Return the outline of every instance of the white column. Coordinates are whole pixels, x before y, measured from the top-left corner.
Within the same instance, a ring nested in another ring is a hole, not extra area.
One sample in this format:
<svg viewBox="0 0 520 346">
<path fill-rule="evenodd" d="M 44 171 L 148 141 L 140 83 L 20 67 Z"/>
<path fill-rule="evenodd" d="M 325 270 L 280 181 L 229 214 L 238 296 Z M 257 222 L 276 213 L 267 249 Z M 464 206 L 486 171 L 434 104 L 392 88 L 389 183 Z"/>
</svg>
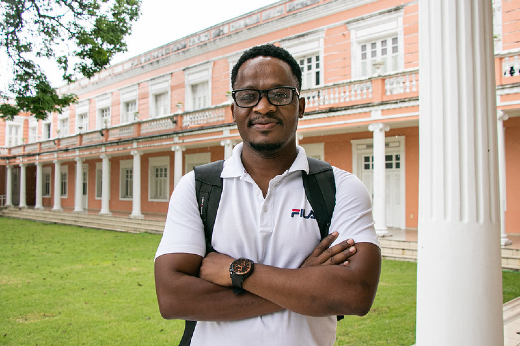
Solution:
<svg viewBox="0 0 520 346">
<path fill-rule="evenodd" d="M 12 200 L 12 184 L 13 178 L 12 180 L 13 172 L 13 166 L 9 165 L 7 166 L 6 187 L 6 202 L 5 206 L 8 207 L 13 207 Z"/>
<path fill-rule="evenodd" d="M 492 16 L 492 0 L 419 0 L 420 120 L 420 151 L 417 303 L 416 346 L 441 345 L 445 346 L 466 345 L 477 346 L 504 345 L 503 319 L 498 175 L 496 115 Z"/>
<path fill-rule="evenodd" d="M 22 163 L 20 165 L 20 189 L 19 208 L 27 208 L 26 199 L 26 164 Z"/>
<path fill-rule="evenodd" d="M 108 216 L 112 214 L 109 209 L 110 191 L 110 165 L 109 156 L 103 153 L 100 157 L 102 158 L 102 199 L 100 215 L 106 215 Z"/>
<path fill-rule="evenodd" d="M 182 176 L 183 168 L 183 161 L 182 152 L 185 151 L 185 147 L 181 146 L 172 146 L 171 150 L 175 152 L 174 174 L 174 188 L 176 187 Z"/>
<path fill-rule="evenodd" d="M 77 213 L 82 213 L 84 212 L 83 203 L 83 197 L 82 199 L 83 193 L 83 159 L 78 157 L 76 158 L 75 159 L 76 163 L 75 186 L 75 207 L 74 212 Z"/>
<path fill-rule="evenodd" d="M 221 146 L 224 146 L 225 151 L 224 152 L 224 159 L 227 159 L 231 157 L 233 149 L 234 141 L 227 139 L 229 140 L 222 140 L 221 142 Z"/>
<path fill-rule="evenodd" d="M 500 226 L 501 230 L 501 246 L 511 245 L 513 243 L 507 237 L 505 226 L 505 211 L 507 210 L 506 197 L 506 169 L 505 146 L 504 129 L 503 122 L 508 119 L 508 115 L 499 109 L 497 112 L 497 133 L 498 155 L 498 160 L 500 199 L 500 218 L 501 222 Z"/>
<path fill-rule="evenodd" d="M 133 187 L 132 208 L 132 212 L 129 218 L 143 219 L 144 217 L 141 211 L 141 152 L 135 150 L 130 153 L 133 155 L 133 169 L 132 173 Z"/>
<path fill-rule="evenodd" d="M 373 152 L 374 156 L 373 181 L 373 211 L 376 231 L 378 236 L 382 237 L 391 235 L 386 226 L 386 185 L 385 162 L 385 132 L 389 130 L 389 126 L 382 123 L 369 124 L 369 130 L 373 132 Z"/>
<path fill-rule="evenodd" d="M 52 210 L 53 211 L 63 211 L 62 207 L 61 206 L 61 168 L 60 161 L 56 160 L 54 160 L 55 167 L 54 182 L 54 204 Z"/>
<path fill-rule="evenodd" d="M 43 172 L 42 163 L 37 161 L 36 166 L 36 192 L 35 209 L 38 210 L 43 210 L 42 189 L 42 182 Z"/>
</svg>

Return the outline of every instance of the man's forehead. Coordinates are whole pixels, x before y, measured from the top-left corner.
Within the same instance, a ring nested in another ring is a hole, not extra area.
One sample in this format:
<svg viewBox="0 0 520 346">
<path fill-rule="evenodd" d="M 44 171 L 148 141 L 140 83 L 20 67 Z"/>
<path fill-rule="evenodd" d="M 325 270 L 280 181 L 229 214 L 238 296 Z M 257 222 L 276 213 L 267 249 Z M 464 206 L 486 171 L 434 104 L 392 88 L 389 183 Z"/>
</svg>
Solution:
<svg viewBox="0 0 520 346">
<path fill-rule="evenodd" d="M 242 64 L 237 72 L 237 83 L 243 77 L 247 78 L 247 76 L 251 74 L 255 74 L 260 68 L 265 75 L 262 75 L 262 79 L 270 77 L 275 77 L 281 79 L 289 79 L 293 82 L 296 82 L 296 78 L 293 73 L 288 63 L 278 58 L 269 56 L 257 56 L 246 61 Z M 281 74 L 280 68 L 286 72 Z"/>
</svg>

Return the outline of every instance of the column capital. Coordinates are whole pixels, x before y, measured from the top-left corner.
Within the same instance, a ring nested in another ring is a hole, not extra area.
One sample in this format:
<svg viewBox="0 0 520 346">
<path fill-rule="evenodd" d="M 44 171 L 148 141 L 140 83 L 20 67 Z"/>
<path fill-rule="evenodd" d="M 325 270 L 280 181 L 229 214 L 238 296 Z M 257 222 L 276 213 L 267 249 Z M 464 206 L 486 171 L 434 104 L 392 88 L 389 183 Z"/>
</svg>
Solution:
<svg viewBox="0 0 520 346">
<path fill-rule="evenodd" d="M 225 139 L 227 140 L 221 140 L 220 144 L 221 146 L 232 145 L 232 146 L 236 145 L 236 142 L 238 141 L 230 139 Z"/>
<path fill-rule="evenodd" d="M 179 151 L 181 152 L 186 150 L 186 147 L 177 145 L 175 146 L 173 146 L 172 145 L 171 150 L 175 152 L 179 152 Z"/>
<path fill-rule="evenodd" d="M 23 168 L 28 164 L 24 163 L 21 163 L 18 165 L 22 168 Z"/>
<path fill-rule="evenodd" d="M 508 120 L 509 117 L 508 116 L 505 112 L 501 110 L 497 110 L 497 120 L 500 121 L 504 121 Z"/>
<path fill-rule="evenodd" d="M 142 155 L 143 153 L 137 150 L 133 150 L 129 153 L 131 153 L 131 155 L 136 156 Z"/>
<path fill-rule="evenodd" d="M 56 159 L 54 160 L 53 161 L 54 164 L 59 164 L 61 161 L 57 159 Z"/>
<path fill-rule="evenodd" d="M 78 163 L 82 163 L 84 160 L 84 159 L 80 157 L 76 157 L 74 160 Z"/>
<path fill-rule="evenodd" d="M 373 132 L 378 131 L 389 131 L 390 127 L 387 125 L 383 123 L 373 123 L 368 126 L 369 131 Z"/>
<path fill-rule="evenodd" d="M 100 157 L 102 159 L 108 159 L 111 157 L 107 154 L 101 154 Z"/>
</svg>

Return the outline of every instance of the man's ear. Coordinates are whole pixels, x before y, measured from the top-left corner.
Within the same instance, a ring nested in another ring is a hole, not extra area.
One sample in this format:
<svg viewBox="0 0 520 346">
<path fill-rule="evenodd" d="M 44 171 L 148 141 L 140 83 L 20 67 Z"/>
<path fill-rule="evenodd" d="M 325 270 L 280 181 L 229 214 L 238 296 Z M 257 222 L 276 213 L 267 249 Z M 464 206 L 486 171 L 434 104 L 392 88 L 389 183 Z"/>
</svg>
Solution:
<svg viewBox="0 0 520 346">
<path fill-rule="evenodd" d="M 306 100 L 304 97 L 300 97 L 298 101 L 299 101 L 299 117 L 300 119 L 303 118 L 304 112 L 305 112 Z"/>
<path fill-rule="evenodd" d="M 235 106 L 234 108 L 234 103 L 231 104 L 231 109 L 233 121 L 233 122 L 237 123 L 236 122 L 235 116 L 234 113 Z"/>
</svg>

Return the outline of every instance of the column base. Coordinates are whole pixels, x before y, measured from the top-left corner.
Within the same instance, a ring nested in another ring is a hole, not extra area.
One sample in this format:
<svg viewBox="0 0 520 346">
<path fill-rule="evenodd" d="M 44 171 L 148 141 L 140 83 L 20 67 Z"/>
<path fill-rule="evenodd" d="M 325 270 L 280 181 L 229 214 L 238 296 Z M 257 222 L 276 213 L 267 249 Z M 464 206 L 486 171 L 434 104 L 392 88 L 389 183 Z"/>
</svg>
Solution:
<svg viewBox="0 0 520 346">
<path fill-rule="evenodd" d="M 21 205 L 17 207 L 20 209 L 27 209 L 28 208 L 27 205 Z"/>
<path fill-rule="evenodd" d="M 382 230 L 382 229 L 380 230 L 376 230 L 376 233 L 378 237 L 383 237 L 392 236 L 392 233 L 387 230 Z"/>
<path fill-rule="evenodd" d="M 112 214 L 111 212 L 107 211 L 101 211 L 100 210 L 99 215 L 104 216 L 111 216 Z"/>
<path fill-rule="evenodd" d="M 54 208 L 50 211 L 57 212 L 63 212 L 63 210 L 60 206 L 60 208 Z"/>
<path fill-rule="evenodd" d="M 139 213 L 140 214 L 135 213 L 137 214 L 132 213 L 129 217 L 129 218 L 136 219 L 144 219 L 144 215 Z"/>
<path fill-rule="evenodd" d="M 84 214 L 87 212 L 83 209 L 76 209 L 72 212 L 75 213 Z"/>
<path fill-rule="evenodd" d="M 34 207 L 34 210 L 44 210 L 44 207 L 42 206 L 38 206 Z"/>
<path fill-rule="evenodd" d="M 511 243 L 513 242 L 506 237 L 502 237 L 501 240 L 501 246 L 505 246 L 513 244 Z"/>
</svg>

